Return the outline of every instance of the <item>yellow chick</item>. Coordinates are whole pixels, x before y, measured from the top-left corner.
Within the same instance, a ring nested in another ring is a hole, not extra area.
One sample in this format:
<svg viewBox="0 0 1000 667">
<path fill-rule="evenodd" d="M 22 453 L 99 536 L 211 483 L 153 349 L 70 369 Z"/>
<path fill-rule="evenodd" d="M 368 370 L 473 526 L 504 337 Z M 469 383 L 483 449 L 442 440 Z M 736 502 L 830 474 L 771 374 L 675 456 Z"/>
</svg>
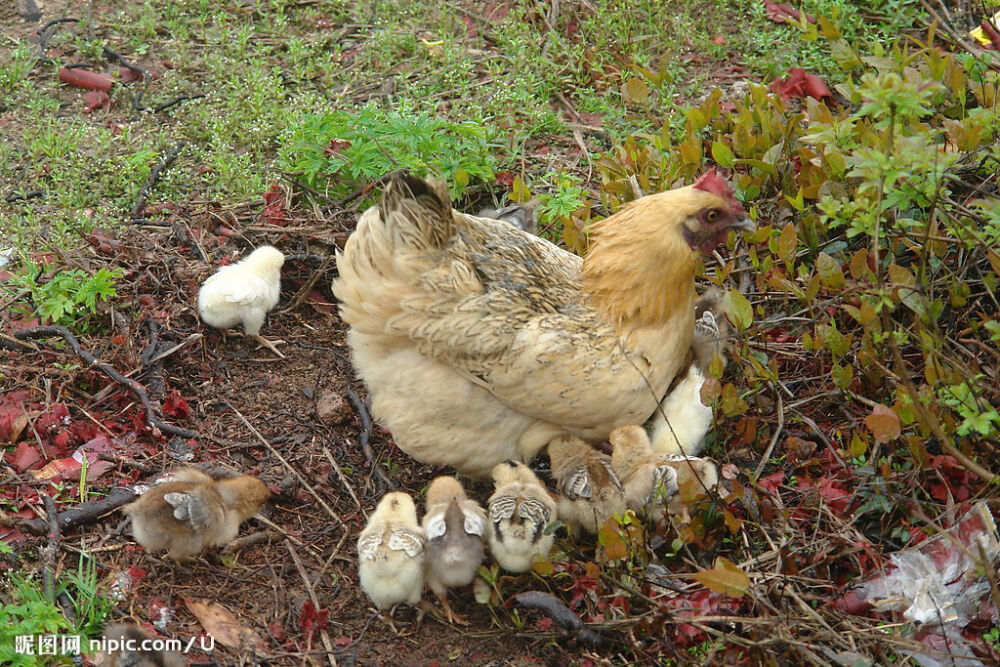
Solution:
<svg viewBox="0 0 1000 667">
<path fill-rule="evenodd" d="M 361 587 L 379 610 L 384 611 L 403 601 L 411 605 L 419 604 L 424 584 L 425 537 L 417 519 L 416 507 L 411 496 L 402 492 L 393 492 L 385 495 L 370 517 L 357 542 L 359 558 L 359 579 Z"/>
<path fill-rule="evenodd" d="M 261 246 L 237 263 L 222 267 L 201 286 L 198 298 L 198 312 L 203 322 L 215 328 L 226 329 L 242 325 L 244 332 L 280 356 L 284 356 L 276 349 L 275 344 L 261 337 L 259 333 L 268 312 L 277 305 L 280 293 L 280 272 L 285 259 L 283 253 L 271 246 Z"/>
<path fill-rule="evenodd" d="M 609 438 L 613 448 L 612 465 L 622 482 L 627 506 L 631 509 L 645 512 L 656 519 L 663 517 L 665 504 L 678 493 L 680 485 L 697 477 L 704 489 L 711 489 L 719 481 L 715 465 L 708 460 L 680 455 L 669 455 L 654 452 L 646 433 L 641 426 L 627 425 L 612 430 Z"/>
<path fill-rule="evenodd" d="M 181 655 L 173 651 L 155 650 L 152 643 L 157 639 L 137 626 L 129 624 L 111 624 L 104 629 L 103 637 L 107 653 L 100 667 L 184 667 L 185 663 Z"/>
<path fill-rule="evenodd" d="M 559 518 L 569 526 L 581 528 L 590 533 L 596 533 L 607 520 L 625 511 L 626 507 L 623 487 L 612 466 L 610 458 L 576 437 L 567 435 L 558 437 L 549 442 L 548 449 L 553 477 L 557 482 Z"/>
<path fill-rule="evenodd" d="M 241 523 L 255 514 L 269 500 L 270 492 L 264 483 L 252 476 L 242 476 L 217 481 L 192 467 L 172 472 L 166 480 L 158 483 L 122 510 L 131 518 L 134 538 L 148 551 L 167 550 L 167 555 L 176 561 L 196 556 L 207 548 L 226 544 L 236 537 Z"/>
<path fill-rule="evenodd" d="M 426 512 L 422 524 L 426 539 L 426 582 L 439 599 L 449 621 L 467 625 L 466 620 L 455 613 L 451 608 L 447 598 L 447 588 L 467 585 L 473 582 L 477 569 L 485 557 L 484 540 L 487 536 L 488 526 L 485 512 L 478 503 L 468 498 L 464 489 L 455 477 L 442 476 L 433 480 L 427 491 L 426 502 Z"/>
<path fill-rule="evenodd" d="M 548 555 L 555 537 L 546 533 L 546 529 L 556 516 L 557 506 L 550 494 L 534 473 L 525 464 L 514 461 L 506 461 L 495 466 L 491 472 L 495 490 L 488 502 L 488 513 L 492 528 L 488 535 L 490 550 L 497 563 L 507 572 L 520 573 L 530 570 L 534 561 Z"/>
</svg>

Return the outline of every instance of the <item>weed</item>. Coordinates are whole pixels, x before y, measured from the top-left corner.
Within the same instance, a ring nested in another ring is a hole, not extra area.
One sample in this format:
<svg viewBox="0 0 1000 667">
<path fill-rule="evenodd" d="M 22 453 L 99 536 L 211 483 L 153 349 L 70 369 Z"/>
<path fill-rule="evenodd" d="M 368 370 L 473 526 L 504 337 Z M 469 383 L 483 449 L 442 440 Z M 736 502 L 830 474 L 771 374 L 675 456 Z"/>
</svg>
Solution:
<svg viewBox="0 0 1000 667">
<path fill-rule="evenodd" d="M 122 270 L 103 268 L 91 275 L 79 269 L 54 269 L 49 265 L 39 264 L 27 259 L 22 270 L 12 275 L 10 281 L 14 286 L 29 290 L 37 315 L 58 325 L 86 330 L 88 316 L 96 313 L 98 304 L 116 296 L 115 281 L 122 276 Z"/>
</svg>

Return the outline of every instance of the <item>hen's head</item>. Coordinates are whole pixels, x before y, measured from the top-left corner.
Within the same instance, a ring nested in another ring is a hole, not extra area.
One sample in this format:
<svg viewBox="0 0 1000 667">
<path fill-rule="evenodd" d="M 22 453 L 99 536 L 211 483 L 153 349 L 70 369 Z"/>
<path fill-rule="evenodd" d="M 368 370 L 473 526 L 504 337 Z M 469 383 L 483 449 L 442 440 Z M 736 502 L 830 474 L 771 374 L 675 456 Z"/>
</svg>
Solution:
<svg viewBox="0 0 1000 667">
<path fill-rule="evenodd" d="M 668 201 L 673 198 L 666 195 L 684 196 L 685 207 L 677 212 L 684 214 L 682 234 L 689 247 L 707 253 L 724 241 L 730 229 L 755 230 L 755 225 L 746 215 L 742 205 L 733 195 L 732 187 L 712 169 L 701 176 L 691 187 L 689 193 L 682 189 L 662 194 Z"/>
<path fill-rule="evenodd" d="M 263 270 L 278 270 L 283 266 L 285 259 L 284 255 L 277 249 L 271 246 L 261 246 L 255 250 L 243 260 L 244 264 L 259 268 Z"/>
</svg>

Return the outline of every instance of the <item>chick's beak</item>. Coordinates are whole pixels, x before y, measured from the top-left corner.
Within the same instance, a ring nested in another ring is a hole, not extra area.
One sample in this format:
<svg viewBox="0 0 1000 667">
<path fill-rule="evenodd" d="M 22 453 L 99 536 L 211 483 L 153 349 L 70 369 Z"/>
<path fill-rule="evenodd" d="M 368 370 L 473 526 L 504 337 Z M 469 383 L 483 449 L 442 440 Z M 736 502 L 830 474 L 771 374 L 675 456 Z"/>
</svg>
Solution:
<svg viewBox="0 0 1000 667">
<path fill-rule="evenodd" d="M 739 216 L 729 227 L 732 229 L 738 229 L 750 233 L 757 231 L 757 225 L 747 216 Z"/>
</svg>

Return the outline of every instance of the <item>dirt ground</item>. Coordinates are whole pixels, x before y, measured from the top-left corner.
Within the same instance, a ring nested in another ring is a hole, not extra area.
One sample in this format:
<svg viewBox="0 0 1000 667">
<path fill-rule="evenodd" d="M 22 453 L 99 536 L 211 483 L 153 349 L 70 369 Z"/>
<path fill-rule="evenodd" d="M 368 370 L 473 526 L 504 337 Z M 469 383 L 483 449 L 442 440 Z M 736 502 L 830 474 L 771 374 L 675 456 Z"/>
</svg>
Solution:
<svg viewBox="0 0 1000 667">
<path fill-rule="evenodd" d="M 215 653 L 189 656 L 193 665 L 264 660 L 272 664 L 297 664 L 324 647 L 319 633 L 307 638 L 312 613 L 328 614 L 326 635 L 339 664 L 403 664 L 439 662 L 524 665 L 546 654 L 547 634 L 520 634 L 494 628 L 488 608 L 474 602 L 471 591 L 459 591 L 454 605 L 472 621 L 467 630 L 449 626 L 428 615 L 418 626 L 412 609 L 398 611 L 395 632 L 376 614 L 357 584 L 355 543 L 367 514 L 386 489 L 372 465 L 384 470 L 391 485 L 418 494 L 437 471 L 406 458 L 378 426 L 369 431 L 375 462 L 368 461 L 359 442 L 365 430 L 348 392 L 364 399 L 364 386 L 354 378 L 344 337 L 345 328 L 333 307 L 329 284 L 335 270 L 322 262 L 354 223 L 350 214 L 314 226 L 256 227 L 252 208 L 222 211 L 209 208 L 176 212 L 161 226 L 135 226 L 119 236 L 91 236 L 97 247 L 71 259 L 79 265 L 110 263 L 127 270 L 111 315 L 113 333 L 83 338 L 80 345 L 146 387 L 153 401 L 164 404 L 164 422 L 199 432 L 199 439 L 156 433 L 144 423 L 142 406 L 122 387 L 100 373 L 82 368 L 60 369 L 53 365 L 75 361 L 69 349 L 55 352 L 43 341 L 33 350 L 3 353 L 4 392 L 25 391 L 40 416 L 62 403 L 70 415 L 57 429 L 72 431 L 75 424 L 94 422 L 110 438 L 113 467 L 92 481 L 91 491 L 150 481 L 156 472 L 191 462 L 219 475 L 234 471 L 259 475 L 276 494 L 263 515 L 280 528 L 279 532 L 251 519 L 240 535 L 263 533 L 270 542 L 254 543 L 225 556 L 226 567 L 214 562 L 177 567 L 145 553 L 130 537 L 118 512 L 63 535 L 58 568 L 74 568 L 78 550 L 95 557 L 105 582 L 131 575 L 114 614 L 144 625 L 166 617 L 163 635 L 186 640 L 204 632 L 186 602 L 212 600 L 232 612 L 241 623 L 264 637 L 264 648 L 254 655 L 218 645 Z M 202 253 L 217 259 L 269 242 L 291 255 L 314 251 L 311 257 L 286 263 L 281 301 L 262 334 L 285 341 L 282 360 L 237 335 L 226 338 L 200 324 L 193 306 L 197 285 L 215 269 Z M 24 472 L 5 479 L 5 497 L 27 508 L 47 485 Z M 44 544 L 46 538 L 14 534 L 18 553 L 30 553 Z M 71 452 L 89 433 L 74 431 L 63 448 Z M 3 328 L 30 325 L 8 310 Z M 247 231 L 228 236 L 239 221 Z M 484 500 L 489 490 L 479 485 L 476 495 Z M 271 445 L 265 445 L 244 419 Z"/>
</svg>

